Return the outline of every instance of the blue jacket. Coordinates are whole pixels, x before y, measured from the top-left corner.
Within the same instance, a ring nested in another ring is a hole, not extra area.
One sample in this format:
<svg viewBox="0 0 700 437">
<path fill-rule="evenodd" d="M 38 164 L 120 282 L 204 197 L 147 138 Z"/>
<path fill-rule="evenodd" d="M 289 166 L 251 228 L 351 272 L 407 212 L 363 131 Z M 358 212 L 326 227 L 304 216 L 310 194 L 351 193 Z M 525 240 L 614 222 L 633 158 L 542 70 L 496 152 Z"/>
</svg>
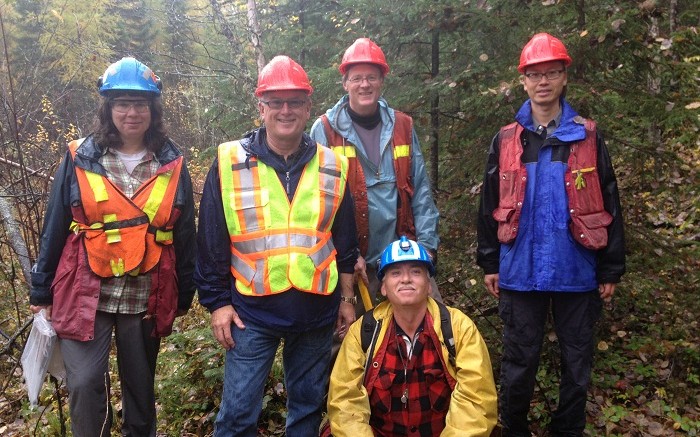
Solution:
<svg viewBox="0 0 700 437">
<path fill-rule="evenodd" d="M 248 321 L 273 329 L 300 332 L 325 326 L 336 321 L 340 300 L 339 288 L 330 296 L 317 295 L 292 289 L 282 293 L 269 296 L 244 296 L 236 291 L 235 280 L 230 271 L 231 261 L 230 239 L 224 215 L 217 159 L 209 170 L 204 187 L 199 211 L 198 254 L 194 277 L 198 290 L 199 302 L 211 312 L 226 305 L 233 305 L 244 323 Z M 289 173 L 290 201 L 294 195 L 303 169 L 316 152 L 315 142 L 305 133 L 302 140 L 301 155 L 288 166 L 284 159 L 270 152 L 266 142 L 265 127 L 247 133 L 240 143 L 251 155 L 275 169 L 279 178 L 286 186 Z M 336 260 L 339 273 L 353 273 L 357 257 L 358 247 L 352 199 L 347 188 L 331 230 L 333 242 L 337 252 Z"/>
<path fill-rule="evenodd" d="M 598 169 L 605 210 L 614 217 L 608 228 L 608 246 L 597 251 L 587 249 L 574 241 L 569 230 L 568 202 L 564 182 L 569 150 L 568 144 L 585 139 L 585 125 L 573 121 L 578 114 L 562 99 L 562 113 L 557 127 L 549 126 L 545 139 L 537 133 L 531 115 L 530 100 L 526 101 L 514 118 L 525 130 L 521 139 L 523 146 L 522 161 L 527 171 L 527 181 L 518 236 L 511 244 L 499 244 L 496 235 L 497 224 L 491 215 L 498 203 L 499 193 L 499 138 L 495 137 L 490 148 L 479 213 L 477 261 L 486 273 L 499 273 L 499 288 L 518 291 L 583 292 L 596 289 L 599 283 L 617 283 L 625 270 L 623 225 L 617 185 L 607 149 L 599 134 L 597 139 Z"/>
<path fill-rule="evenodd" d="M 349 99 L 346 95 L 332 108 L 326 112 L 331 127 L 348 141 L 356 146 L 359 161 L 362 166 L 366 181 L 369 211 L 369 223 L 370 235 L 366 261 L 374 266 L 384 249 L 391 243 L 399 238 L 396 234 L 396 219 L 397 191 L 391 147 L 391 141 L 395 119 L 394 111 L 382 97 L 379 101 L 380 113 L 382 122 L 380 138 L 380 169 L 370 161 L 358 134 L 355 130 L 347 109 Z M 428 249 L 435 251 L 439 245 L 438 228 L 439 213 L 433 198 L 417 136 L 414 130 L 412 144 L 413 153 L 411 160 L 414 191 L 412 204 L 417 240 Z M 310 136 L 321 145 L 329 146 L 321 120 L 317 119 L 312 127 Z"/>
</svg>

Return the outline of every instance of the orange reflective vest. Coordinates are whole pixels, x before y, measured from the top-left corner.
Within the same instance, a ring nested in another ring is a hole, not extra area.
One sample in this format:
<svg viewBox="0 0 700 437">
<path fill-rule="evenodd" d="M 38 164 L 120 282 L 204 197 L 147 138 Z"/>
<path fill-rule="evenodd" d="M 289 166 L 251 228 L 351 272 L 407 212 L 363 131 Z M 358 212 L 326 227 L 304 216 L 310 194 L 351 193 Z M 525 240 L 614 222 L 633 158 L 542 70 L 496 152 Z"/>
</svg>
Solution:
<svg viewBox="0 0 700 437">
<path fill-rule="evenodd" d="M 393 159 L 396 182 L 398 192 L 397 209 L 396 234 L 400 236 L 405 235 L 410 239 L 416 240 L 416 235 L 412 205 L 414 189 L 411 179 L 411 169 L 413 126 L 411 117 L 399 111 L 395 111 L 395 121 L 392 138 Z M 349 164 L 348 180 L 354 203 L 358 237 L 361 255 L 366 256 L 369 243 L 369 215 L 366 182 L 362 166 L 358 160 L 355 146 L 331 128 L 328 118 L 324 113 L 321 117 L 329 147 L 338 153 L 348 158 Z"/>
<path fill-rule="evenodd" d="M 347 177 L 347 161 L 330 150 L 318 145 L 314 157 L 306 164 L 291 204 L 275 170 L 247 153 L 238 141 L 221 144 L 218 149 L 219 171 L 224 213 L 231 242 L 231 273 L 235 277 L 238 293 L 251 296 L 262 296 L 280 293 L 293 288 L 305 292 L 328 295 L 334 291 L 338 280 L 335 248 L 332 241 L 331 228 L 344 194 Z"/>
<path fill-rule="evenodd" d="M 571 221 L 569 227 L 573 238 L 584 247 L 595 250 L 606 247 L 608 239 L 607 227 L 612 221 L 612 217 L 604 208 L 602 193 L 597 167 L 596 124 L 591 120 L 585 120 L 586 136 L 584 140 L 570 144 L 570 151 L 568 161 L 568 170 L 565 175 L 565 184 L 568 200 Z M 516 122 L 502 128 L 499 133 L 499 205 L 493 212 L 493 217 L 498 223 L 498 238 L 501 243 L 508 244 L 515 240 L 518 232 L 520 216 L 526 191 L 527 171 L 521 160 L 523 149 L 520 138 L 524 128 Z"/>
<path fill-rule="evenodd" d="M 172 244 L 172 230 L 171 215 L 184 157 L 181 156 L 158 169 L 157 174 L 141 185 L 131 200 L 106 177 L 75 166 L 85 220 L 80 219 L 81 214 L 75 214 L 71 229 L 77 234 L 83 234 L 90 269 L 97 275 L 104 278 L 143 274 L 154 268 L 160 260 L 163 246 Z M 74 160 L 78 148 L 83 140 L 75 140 L 68 145 Z"/>
</svg>

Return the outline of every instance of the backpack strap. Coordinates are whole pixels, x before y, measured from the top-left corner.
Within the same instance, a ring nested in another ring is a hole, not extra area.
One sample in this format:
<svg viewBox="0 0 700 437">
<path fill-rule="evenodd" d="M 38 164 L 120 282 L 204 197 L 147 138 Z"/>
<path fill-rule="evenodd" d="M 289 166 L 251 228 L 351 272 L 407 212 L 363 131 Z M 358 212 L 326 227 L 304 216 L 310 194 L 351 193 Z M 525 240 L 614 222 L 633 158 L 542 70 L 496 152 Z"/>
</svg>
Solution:
<svg viewBox="0 0 700 437">
<path fill-rule="evenodd" d="M 442 336 L 448 352 L 450 364 L 456 368 L 456 353 L 455 342 L 451 322 L 451 316 L 446 306 L 442 302 L 436 301 L 438 305 L 440 313 Z"/>
<path fill-rule="evenodd" d="M 372 308 L 362 316 L 362 320 L 361 333 L 360 332 L 362 349 L 366 354 L 364 376 L 363 381 L 367 376 L 367 370 L 371 361 L 374 351 L 376 345 L 375 341 L 381 328 L 382 321 L 377 321 L 373 314 L 374 308 Z"/>
</svg>

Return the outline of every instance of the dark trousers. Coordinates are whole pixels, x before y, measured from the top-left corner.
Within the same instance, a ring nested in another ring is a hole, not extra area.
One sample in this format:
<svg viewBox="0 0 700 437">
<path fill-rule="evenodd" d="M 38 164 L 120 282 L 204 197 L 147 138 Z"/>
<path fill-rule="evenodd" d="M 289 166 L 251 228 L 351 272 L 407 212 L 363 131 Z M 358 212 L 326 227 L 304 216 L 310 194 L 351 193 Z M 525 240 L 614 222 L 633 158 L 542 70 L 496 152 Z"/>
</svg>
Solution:
<svg viewBox="0 0 700 437">
<path fill-rule="evenodd" d="M 122 436 L 146 437 L 155 436 L 156 426 L 156 418 L 154 388 L 155 369 L 160 340 L 150 336 L 153 326 L 152 320 L 144 320 L 143 314 L 114 314 L 97 311 L 95 323 L 95 336 L 93 340 L 83 342 L 73 340 L 61 339 L 61 349 L 67 373 L 66 381 L 68 385 L 72 434 L 76 437 L 109 437 L 112 420 L 112 413 L 109 398 L 110 391 L 109 358 L 113 329 L 116 342 L 118 367 L 121 385 L 123 417 Z"/>
<path fill-rule="evenodd" d="M 602 303 L 597 290 L 583 293 L 515 292 L 500 289 L 499 313 L 504 323 L 503 342 L 503 354 L 500 379 L 499 406 L 504 436 L 530 436 L 527 417 L 535 385 L 546 321 L 551 309 L 560 348 L 561 366 L 561 376 L 558 407 L 552 418 L 550 428 L 553 436 L 581 436 L 585 427 L 586 419 L 585 408 L 592 364 L 594 327 L 601 313 Z"/>
</svg>

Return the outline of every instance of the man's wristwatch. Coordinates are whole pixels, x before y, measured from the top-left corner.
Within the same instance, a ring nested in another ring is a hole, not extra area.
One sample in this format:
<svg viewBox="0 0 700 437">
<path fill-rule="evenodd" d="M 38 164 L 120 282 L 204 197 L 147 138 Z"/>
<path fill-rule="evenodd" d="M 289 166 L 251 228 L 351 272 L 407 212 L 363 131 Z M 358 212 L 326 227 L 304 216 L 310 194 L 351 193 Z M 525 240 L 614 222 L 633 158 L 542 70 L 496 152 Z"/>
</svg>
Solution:
<svg viewBox="0 0 700 437">
<path fill-rule="evenodd" d="M 344 302 L 351 303 L 349 304 L 356 305 L 357 303 L 357 297 L 355 296 L 350 297 L 342 296 L 341 294 L 341 301 Z"/>
</svg>

